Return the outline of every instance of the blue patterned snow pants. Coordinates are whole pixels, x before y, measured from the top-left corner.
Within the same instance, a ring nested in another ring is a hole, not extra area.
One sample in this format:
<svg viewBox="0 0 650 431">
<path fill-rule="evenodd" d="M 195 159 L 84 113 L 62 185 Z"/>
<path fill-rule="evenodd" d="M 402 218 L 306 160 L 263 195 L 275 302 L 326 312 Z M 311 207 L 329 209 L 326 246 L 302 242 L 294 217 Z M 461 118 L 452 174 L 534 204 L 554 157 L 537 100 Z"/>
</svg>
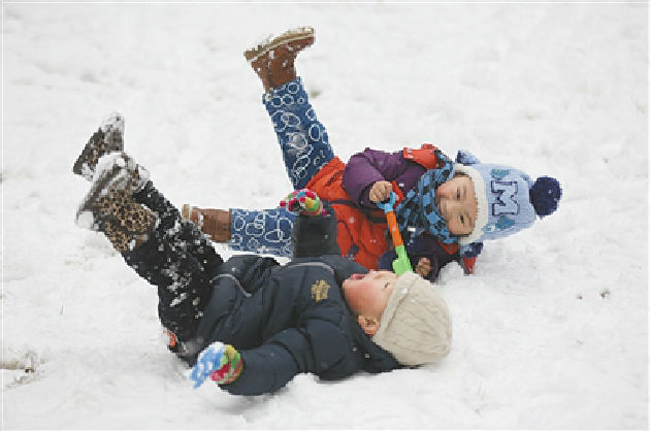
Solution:
<svg viewBox="0 0 650 431">
<path fill-rule="evenodd" d="M 268 113 L 278 140 L 289 179 L 295 189 L 303 188 L 321 168 L 327 164 L 334 156 L 325 127 L 318 120 L 302 83 L 302 78 L 298 78 L 273 89 L 263 96 L 263 103 Z M 273 254 L 288 257 L 292 255 L 291 232 L 296 215 L 282 208 L 257 210 L 249 210 L 232 208 L 232 238 L 229 245 L 233 250 Z"/>
</svg>

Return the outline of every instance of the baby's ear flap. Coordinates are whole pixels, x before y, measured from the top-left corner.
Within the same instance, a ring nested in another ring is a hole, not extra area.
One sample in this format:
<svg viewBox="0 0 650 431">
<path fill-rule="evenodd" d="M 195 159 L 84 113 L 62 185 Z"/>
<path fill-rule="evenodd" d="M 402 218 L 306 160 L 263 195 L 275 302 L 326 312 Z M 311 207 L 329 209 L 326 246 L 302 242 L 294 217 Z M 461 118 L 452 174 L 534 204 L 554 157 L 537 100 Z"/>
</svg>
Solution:
<svg viewBox="0 0 650 431">
<path fill-rule="evenodd" d="M 376 319 L 372 317 L 362 315 L 358 315 L 358 323 L 367 335 L 372 336 L 376 334 L 380 326 L 380 322 Z"/>
<path fill-rule="evenodd" d="M 478 164 L 481 162 L 478 158 L 468 151 L 464 150 L 459 150 L 456 157 L 456 162 L 465 165 L 469 165 Z"/>
</svg>

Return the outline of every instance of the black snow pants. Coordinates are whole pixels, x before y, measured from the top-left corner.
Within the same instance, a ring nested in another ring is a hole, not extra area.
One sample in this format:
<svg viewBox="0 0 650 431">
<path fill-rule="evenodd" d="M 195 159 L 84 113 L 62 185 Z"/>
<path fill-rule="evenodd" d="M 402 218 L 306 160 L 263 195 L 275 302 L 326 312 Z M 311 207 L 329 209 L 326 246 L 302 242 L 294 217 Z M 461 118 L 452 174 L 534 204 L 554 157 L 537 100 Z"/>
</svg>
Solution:
<svg viewBox="0 0 650 431">
<path fill-rule="evenodd" d="M 142 277 L 157 287 L 159 300 L 158 313 L 162 325 L 174 334 L 180 343 L 194 339 L 202 313 L 210 298 L 210 280 L 223 262 L 210 243 L 208 237 L 201 233 L 197 226 L 189 220 L 183 220 L 179 211 L 154 186 L 150 180 L 143 189 L 133 195 L 135 201 L 147 207 L 155 213 L 159 222 L 145 243 L 123 255 L 127 264 L 131 267 Z M 169 348 L 179 353 L 176 345 Z M 191 355 L 197 352 L 186 352 Z"/>
</svg>

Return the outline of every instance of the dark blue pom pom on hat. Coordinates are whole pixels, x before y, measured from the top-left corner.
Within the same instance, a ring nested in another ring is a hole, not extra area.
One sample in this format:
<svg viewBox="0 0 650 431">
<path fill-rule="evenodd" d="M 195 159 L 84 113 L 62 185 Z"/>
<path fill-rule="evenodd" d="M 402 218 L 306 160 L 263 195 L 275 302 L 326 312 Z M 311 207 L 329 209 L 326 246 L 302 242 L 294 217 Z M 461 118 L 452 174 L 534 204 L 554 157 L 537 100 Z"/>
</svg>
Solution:
<svg viewBox="0 0 650 431">
<path fill-rule="evenodd" d="M 562 190 L 558 181 L 554 178 L 546 176 L 543 176 L 538 178 L 530 189 L 530 199 L 536 213 L 540 218 L 551 214 L 556 210 L 562 194 Z"/>
</svg>

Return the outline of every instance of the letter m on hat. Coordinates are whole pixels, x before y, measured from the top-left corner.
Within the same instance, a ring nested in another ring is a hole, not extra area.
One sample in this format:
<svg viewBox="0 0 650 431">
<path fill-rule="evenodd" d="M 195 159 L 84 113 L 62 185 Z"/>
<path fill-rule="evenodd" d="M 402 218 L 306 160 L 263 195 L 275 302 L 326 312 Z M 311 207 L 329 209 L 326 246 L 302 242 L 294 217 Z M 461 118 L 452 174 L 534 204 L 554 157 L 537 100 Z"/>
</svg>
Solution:
<svg viewBox="0 0 650 431">
<path fill-rule="evenodd" d="M 492 214 L 497 216 L 507 214 L 515 215 L 519 213 L 519 205 L 515 198 L 518 191 L 518 183 L 515 181 L 507 181 L 491 180 L 491 189 L 494 200 L 491 205 L 492 209 Z"/>
</svg>

